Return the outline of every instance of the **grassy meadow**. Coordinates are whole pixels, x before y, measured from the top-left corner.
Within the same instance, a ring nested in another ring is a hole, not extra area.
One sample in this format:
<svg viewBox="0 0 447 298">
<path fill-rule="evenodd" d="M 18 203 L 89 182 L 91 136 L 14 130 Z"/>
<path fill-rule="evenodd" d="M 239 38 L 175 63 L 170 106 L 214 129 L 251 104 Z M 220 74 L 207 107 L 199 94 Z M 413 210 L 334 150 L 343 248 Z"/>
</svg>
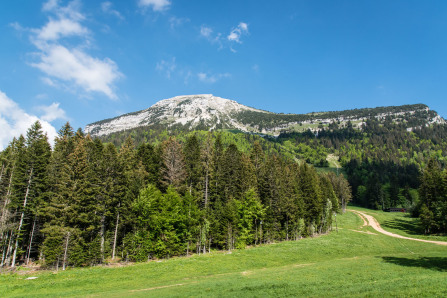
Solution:
<svg viewBox="0 0 447 298">
<path fill-rule="evenodd" d="M 338 231 L 318 237 L 255 247 L 231 252 L 216 252 L 206 255 L 178 258 L 113 268 L 104 266 L 91 268 L 72 269 L 56 272 L 49 271 L 6 273 L 0 275 L 0 297 L 70 296 L 105 296 L 110 297 L 137 296 L 217 296 L 222 297 L 311 296 L 412 296 L 443 297 L 447 296 L 447 246 L 438 245 L 394 238 L 379 234 L 369 227 L 362 227 L 363 221 L 356 215 L 348 211 L 345 215 L 337 215 Z M 410 219 L 399 213 L 385 213 L 356 208 L 376 216 L 385 229 L 408 236 L 419 237 Z M 27 281 L 30 276 L 39 278 Z M 435 240 L 446 240 L 445 236 Z"/>
</svg>

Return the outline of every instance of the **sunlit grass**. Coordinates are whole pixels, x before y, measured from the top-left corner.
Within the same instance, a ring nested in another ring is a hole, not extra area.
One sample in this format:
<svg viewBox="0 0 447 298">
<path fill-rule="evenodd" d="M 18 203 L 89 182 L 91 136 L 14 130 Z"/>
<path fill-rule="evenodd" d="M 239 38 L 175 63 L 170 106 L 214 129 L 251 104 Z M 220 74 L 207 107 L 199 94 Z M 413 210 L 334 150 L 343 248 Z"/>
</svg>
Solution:
<svg viewBox="0 0 447 298">
<path fill-rule="evenodd" d="M 230 255 L 226 252 L 216 252 L 206 255 L 170 259 L 162 262 L 151 262 L 116 268 L 101 267 L 76 269 L 56 273 L 50 272 L 31 273 L 38 279 L 26 280 L 29 275 L 11 274 L 0 275 L 0 293 L 4 296 L 28 297 L 35 296 L 157 296 L 217 296 L 221 297 L 284 296 L 410 296 L 447 296 L 447 247 L 394 238 L 378 234 L 367 234 L 363 232 L 376 233 L 369 227 L 362 227 L 361 218 L 349 212 L 344 215 L 337 216 L 339 231 L 318 237 L 255 247 L 249 249 L 233 251 Z"/>
</svg>

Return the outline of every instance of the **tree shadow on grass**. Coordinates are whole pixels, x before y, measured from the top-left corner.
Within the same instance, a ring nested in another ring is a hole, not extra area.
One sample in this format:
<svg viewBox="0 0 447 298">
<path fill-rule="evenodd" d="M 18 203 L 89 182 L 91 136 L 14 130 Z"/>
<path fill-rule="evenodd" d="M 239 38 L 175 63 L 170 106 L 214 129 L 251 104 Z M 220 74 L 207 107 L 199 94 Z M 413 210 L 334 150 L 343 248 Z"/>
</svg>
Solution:
<svg viewBox="0 0 447 298">
<path fill-rule="evenodd" d="M 447 272 L 447 257 L 423 257 L 416 259 L 410 258 L 388 257 L 381 257 L 385 262 L 397 265 L 411 267 L 417 267 L 444 272 Z"/>
<path fill-rule="evenodd" d="M 424 231 L 421 225 L 418 224 L 418 221 L 408 222 L 410 221 L 402 219 L 396 218 L 395 218 L 391 220 L 388 220 L 381 225 L 384 228 L 389 228 L 401 230 L 411 235 L 419 235 L 424 234 Z"/>
</svg>

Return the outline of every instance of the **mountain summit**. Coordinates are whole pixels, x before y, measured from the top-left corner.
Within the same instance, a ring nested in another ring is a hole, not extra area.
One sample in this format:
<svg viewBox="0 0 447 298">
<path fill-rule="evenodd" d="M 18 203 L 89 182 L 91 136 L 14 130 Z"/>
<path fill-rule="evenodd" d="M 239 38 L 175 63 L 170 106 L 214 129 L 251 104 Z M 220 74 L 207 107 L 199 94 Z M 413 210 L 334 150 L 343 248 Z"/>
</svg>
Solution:
<svg viewBox="0 0 447 298">
<path fill-rule="evenodd" d="M 143 127 L 162 129 L 203 130 L 228 129 L 234 129 L 247 132 L 271 135 L 277 135 L 281 132 L 288 131 L 303 131 L 309 129 L 315 132 L 332 123 L 339 125 L 345 125 L 349 122 L 355 127 L 361 128 L 366 119 L 373 117 L 379 120 L 391 120 L 397 123 L 402 123 L 409 130 L 415 127 L 427 125 L 433 123 L 445 123 L 444 119 L 425 105 L 421 104 L 348 110 L 335 112 L 323 112 L 304 114 L 278 114 L 253 108 L 240 104 L 233 100 L 226 99 L 207 94 L 199 95 L 184 95 L 162 100 L 147 109 L 96 122 L 85 126 L 85 132 L 95 136 L 105 136 L 117 132 Z"/>
<path fill-rule="evenodd" d="M 214 96 L 211 94 L 203 94 L 199 95 L 184 95 L 162 100 L 145 110 L 119 116 L 115 118 L 104 120 L 90 124 L 85 127 L 85 132 L 95 136 L 107 135 L 111 133 L 135 128 L 143 126 L 163 125 L 167 127 L 180 126 L 185 127 L 190 130 L 197 129 L 208 129 L 206 130 L 231 128 L 233 129 L 248 130 L 245 125 L 236 120 L 236 116 L 242 112 L 246 111 L 265 114 L 270 112 L 264 111 L 248 107 L 238 103 L 235 101 Z"/>
</svg>

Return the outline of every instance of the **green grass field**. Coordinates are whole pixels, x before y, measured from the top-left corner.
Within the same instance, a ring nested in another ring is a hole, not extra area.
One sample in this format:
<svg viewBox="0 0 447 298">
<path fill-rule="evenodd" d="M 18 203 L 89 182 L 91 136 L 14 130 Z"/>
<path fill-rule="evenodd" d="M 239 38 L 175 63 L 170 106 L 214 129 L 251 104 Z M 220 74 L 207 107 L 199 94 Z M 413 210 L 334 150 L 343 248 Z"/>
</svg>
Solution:
<svg viewBox="0 0 447 298">
<path fill-rule="evenodd" d="M 330 234 L 314 238 L 255 247 L 249 249 L 234 251 L 230 254 L 217 252 L 207 255 L 171 259 L 160 262 L 152 262 L 115 268 L 100 267 L 79 269 L 72 269 L 59 273 L 45 271 L 28 274 L 1 274 L 0 279 L 0 297 L 53 296 L 110 296 L 114 297 L 127 296 L 217 296 L 221 297 L 308 296 L 410 296 L 443 297 L 447 296 L 447 247 L 438 245 L 394 238 L 378 234 L 369 227 L 362 227 L 362 220 L 353 213 L 349 212 L 344 215 L 337 216 L 339 230 Z M 381 214 L 378 222 L 392 222 L 394 217 L 400 223 L 402 214 Z M 414 237 L 412 229 L 399 224 L 393 227 L 393 232 L 403 226 L 403 232 Z M 38 276 L 33 280 L 25 280 L 30 276 Z"/>
</svg>

